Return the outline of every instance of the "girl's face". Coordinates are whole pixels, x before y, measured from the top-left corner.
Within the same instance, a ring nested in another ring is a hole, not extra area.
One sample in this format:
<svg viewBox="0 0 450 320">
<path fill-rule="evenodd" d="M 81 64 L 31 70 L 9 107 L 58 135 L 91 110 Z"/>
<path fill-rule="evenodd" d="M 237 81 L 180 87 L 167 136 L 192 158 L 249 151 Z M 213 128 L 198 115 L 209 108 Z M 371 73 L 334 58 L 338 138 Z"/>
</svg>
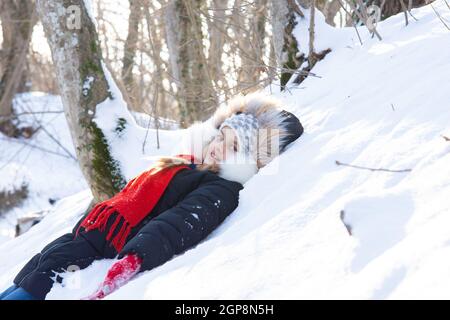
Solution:
<svg viewBox="0 0 450 320">
<path fill-rule="evenodd" d="M 224 126 L 220 131 L 205 149 L 203 155 L 203 163 L 208 164 L 216 164 L 226 160 L 234 153 L 238 152 L 239 148 L 238 141 L 234 130 L 227 126 Z"/>
</svg>

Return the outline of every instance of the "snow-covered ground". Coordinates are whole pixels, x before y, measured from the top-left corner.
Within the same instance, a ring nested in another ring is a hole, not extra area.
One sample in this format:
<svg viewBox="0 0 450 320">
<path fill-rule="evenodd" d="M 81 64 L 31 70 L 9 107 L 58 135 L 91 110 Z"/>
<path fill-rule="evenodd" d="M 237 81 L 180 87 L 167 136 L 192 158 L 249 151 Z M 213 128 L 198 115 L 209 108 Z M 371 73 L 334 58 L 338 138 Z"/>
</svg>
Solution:
<svg viewBox="0 0 450 320">
<path fill-rule="evenodd" d="M 10 139 L 3 135 L 0 136 L 0 191 L 12 190 L 20 187 L 23 182 L 27 185 L 29 192 L 28 196 L 22 205 L 5 212 L 1 212 L 0 219 L 0 244 L 14 237 L 15 226 L 17 219 L 31 213 L 52 210 L 49 199 L 58 200 L 85 189 L 87 185 L 82 175 L 75 157 L 75 153 L 65 118 L 60 98 L 42 93 L 36 92 L 18 95 L 15 101 L 15 108 L 21 122 L 21 126 L 32 125 L 36 128 L 42 126 L 31 139 Z"/>
<path fill-rule="evenodd" d="M 378 28 L 384 40 L 371 39 L 364 28 L 360 28 L 364 44 L 360 45 L 353 29 L 329 30 L 333 52 L 313 70 L 320 78 L 310 77 L 299 87 L 278 96 L 286 102 L 286 109 L 296 114 L 305 126 L 305 134 L 283 154 L 246 183 L 240 194 L 240 205 L 228 219 L 201 244 L 155 269 L 141 274 L 134 280 L 107 298 L 112 299 L 242 299 L 355 298 L 360 299 L 449 298 L 450 274 L 450 143 L 441 136 L 450 137 L 450 94 L 447 87 L 450 83 L 450 32 L 436 16 L 432 8 L 428 6 L 412 12 L 418 21 L 411 20 L 408 27 L 404 27 L 404 16 L 400 14 L 380 24 Z M 0 246 L 0 291 L 10 285 L 13 278 L 27 260 L 49 241 L 70 230 L 90 202 L 91 196 L 82 182 L 71 191 L 79 193 L 58 201 L 42 222 L 23 235 Z M 64 285 L 55 285 L 47 299 L 77 299 L 93 292 L 113 260 L 97 261 L 87 269 L 65 274 Z M 79 177 L 64 166 L 56 168 L 62 180 L 45 176 L 45 187 L 59 189 L 55 184 L 70 178 L 74 184 Z M 411 169 L 405 172 L 372 171 L 336 165 L 335 160 L 351 165 L 394 170 Z M 162 132 L 162 145 L 173 143 L 182 131 Z M 450 22 L 450 12 L 442 0 L 433 5 Z M 351 237 L 340 217 L 343 210 L 345 223 L 351 228 Z M 152 145 L 147 154 L 159 154 Z"/>
</svg>

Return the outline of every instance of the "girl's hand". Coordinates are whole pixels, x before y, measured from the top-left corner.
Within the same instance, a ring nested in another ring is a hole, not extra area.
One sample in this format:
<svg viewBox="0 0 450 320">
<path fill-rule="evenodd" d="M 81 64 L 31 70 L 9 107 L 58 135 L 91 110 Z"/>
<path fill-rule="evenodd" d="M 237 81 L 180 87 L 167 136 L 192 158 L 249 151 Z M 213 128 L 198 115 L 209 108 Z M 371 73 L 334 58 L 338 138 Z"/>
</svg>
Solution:
<svg viewBox="0 0 450 320">
<path fill-rule="evenodd" d="M 141 266 L 142 260 L 139 256 L 135 255 L 126 255 L 125 257 L 118 261 L 113 264 L 110 268 L 103 282 L 99 287 L 97 291 L 91 295 L 81 299 L 84 300 L 96 300 L 104 298 L 107 295 L 118 289 L 126 283 L 138 273 Z"/>
</svg>

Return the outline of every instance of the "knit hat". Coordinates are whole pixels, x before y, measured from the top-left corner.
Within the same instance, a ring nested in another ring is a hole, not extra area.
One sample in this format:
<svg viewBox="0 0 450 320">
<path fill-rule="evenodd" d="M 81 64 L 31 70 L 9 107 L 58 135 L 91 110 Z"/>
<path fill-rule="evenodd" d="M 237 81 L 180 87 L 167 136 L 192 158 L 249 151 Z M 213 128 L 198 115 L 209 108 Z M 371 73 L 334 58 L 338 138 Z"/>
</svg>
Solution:
<svg viewBox="0 0 450 320">
<path fill-rule="evenodd" d="M 219 130 L 221 130 L 224 126 L 228 126 L 232 128 L 236 134 L 238 140 L 239 146 L 239 152 L 243 153 L 246 155 L 253 155 L 255 151 L 259 125 L 258 121 L 254 115 L 246 113 L 239 112 L 224 120 L 222 124 L 220 125 Z"/>
</svg>

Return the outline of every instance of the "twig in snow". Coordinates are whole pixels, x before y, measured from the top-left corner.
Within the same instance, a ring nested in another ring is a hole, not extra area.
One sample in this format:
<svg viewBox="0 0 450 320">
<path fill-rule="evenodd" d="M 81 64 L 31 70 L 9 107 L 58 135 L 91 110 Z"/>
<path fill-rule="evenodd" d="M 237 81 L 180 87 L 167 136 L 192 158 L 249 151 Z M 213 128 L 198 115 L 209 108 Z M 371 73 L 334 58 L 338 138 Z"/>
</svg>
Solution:
<svg viewBox="0 0 450 320">
<path fill-rule="evenodd" d="M 346 211 L 342 210 L 340 212 L 340 218 L 346 228 L 347 231 L 350 236 L 352 236 L 352 228 L 350 224 L 349 226 L 349 224 L 345 222 L 345 212 Z"/>
<path fill-rule="evenodd" d="M 378 32 L 375 25 L 371 22 L 369 15 L 368 17 L 367 7 L 363 2 L 362 0 L 356 0 L 357 4 L 358 4 L 361 11 L 361 12 L 358 10 L 353 2 L 347 0 L 347 2 L 358 17 L 366 26 L 370 33 L 372 33 L 372 38 L 374 34 L 375 35 L 377 36 L 378 40 L 382 40 L 381 36 Z"/>
<path fill-rule="evenodd" d="M 446 141 L 450 142 L 450 138 L 446 136 L 442 135 L 442 138 Z"/>
<path fill-rule="evenodd" d="M 75 161 L 77 161 L 77 158 L 73 155 L 72 154 L 69 150 L 62 145 L 58 139 L 54 137 L 51 133 L 46 130 L 44 126 L 41 125 L 39 128 L 43 130 L 45 134 L 59 146 L 69 157 Z"/>
<path fill-rule="evenodd" d="M 392 110 L 395 111 L 394 104 L 391 103 Z"/>
<path fill-rule="evenodd" d="M 363 45 L 363 43 L 357 27 L 352 17 L 352 23 L 354 28 L 356 32 L 361 45 Z M 342 4 L 341 0 L 338 0 L 341 7 L 342 8 L 343 8 L 347 15 L 352 16 L 352 15 L 347 9 L 343 3 Z"/>
<path fill-rule="evenodd" d="M 411 17 L 416 21 L 418 21 L 418 19 L 413 15 L 411 11 L 412 11 L 413 1 L 411 0 L 409 0 L 408 7 L 408 11 Z"/>
<path fill-rule="evenodd" d="M 409 23 L 408 16 L 408 9 L 404 3 L 403 0 L 400 0 L 400 3 L 405 16 L 405 23 L 407 27 Z"/>
<path fill-rule="evenodd" d="M 438 12 L 434 7 L 432 4 L 430 4 L 436 15 L 437 15 L 440 20 L 449 31 L 450 29 L 450 28 Z"/>
<path fill-rule="evenodd" d="M 359 166 L 343 163 L 337 160 L 335 161 L 336 165 L 345 166 L 354 168 L 367 170 L 374 171 L 394 172 L 397 173 L 405 172 L 409 172 L 413 170 L 412 169 L 408 169 L 394 170 L 382 168 L 374 168 Z"/>
<path fill-rule="evenodd" d="M 17 113 L 12 115 L 6 116 L 0 116 L 0 120 L 11 120 L 18 117 L 23 115 L 38 114 L 57 114 L 64 113 L 64 111 L 60 110 L 62 111 L 41 111 L 25 112 Z"/>
<path fill-rule="evenodd" d="M 22 144 L 24 144 L 28 146 L 32 149 L 36 149 L 47 153 L 59 156 L 70 159 L 74 159 L 69 155 L 63 154 L 44 148 L 34 144 L 28 142 L 23 140 L 11 139 L 7 139 L 0 137 L 0 140 Z"/>
<path fill-rule="evenodd" d="M 146 132 L 142 147 L 142 152 L 144 155 L 145 151 L 145 147 L 148 134 L 150 127 L 152 117 L 154 118 L 156 129 L 157 149 L 161 148 L 160 147 L 159 136 L 159 121 L 158 116 L 156 111 L 158 98 L 158 94 L 159 86 L 157 85 L 156 84 L 155 89 L 153 96 L 152 108 L 152 112 L 149 116 L 149 121 L 148 123 Z"/>
<path fill-rule="evenodd" d="M 49 124 L 50 122 L 46 123 L 48 124 L 43 125 L 35 115 L 40 113 L 33 112 L 27 101 L 23 102 L 23 106 L 27 109 L 28 114 L 32 115 L 32 118 L 33 116 L 35 122 L 39 124 L 37 128 L 33 130 L 33 134 L 42 129 L 47 136 L 53 141 L 67 154 L 69 158 L 73 159 L 74 161 L 78 161 L 77 160 L 76 156 L 71 153 L 68 149 L 64 147 L 60 141 L 52 135 L 49 131 L 45 129 L 45 126 Z M 54 117 L 52 121 L 56 118 Z"/>
<path fill-rule="evenodd" d="M 28 145 L 26 145 L 25 144 L 17 150 L 4 164 L 0 167 L 0 171 L 8 165 L 9 165 L 12 160 Z"/>
</svg>

